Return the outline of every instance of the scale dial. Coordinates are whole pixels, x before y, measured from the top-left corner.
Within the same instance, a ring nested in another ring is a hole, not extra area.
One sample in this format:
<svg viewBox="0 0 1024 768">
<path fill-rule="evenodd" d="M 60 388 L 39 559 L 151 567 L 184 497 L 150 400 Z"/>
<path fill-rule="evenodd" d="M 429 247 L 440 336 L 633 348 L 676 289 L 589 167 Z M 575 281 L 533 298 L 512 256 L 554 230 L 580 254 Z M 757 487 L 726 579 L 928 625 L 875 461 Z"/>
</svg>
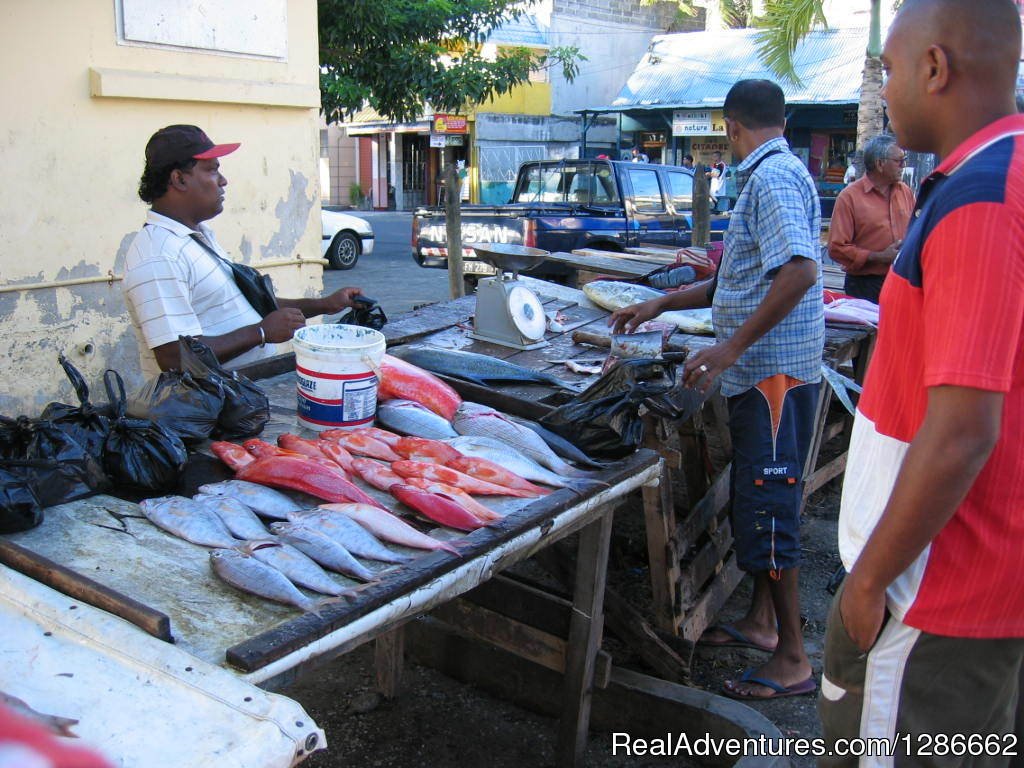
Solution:
<svg viewBox="0 0 1024 768">
<path fill-rule="evenodd" d="M 543 339 L 546 327 L 546 320 L 542 304 L 536 295 L 527 288 L 520 286 L 515 286 L 508 293 L 508 305 L 510 317 L 516 329 L 521 333 L 524 338 L 534 341 Z"/>
</svg>

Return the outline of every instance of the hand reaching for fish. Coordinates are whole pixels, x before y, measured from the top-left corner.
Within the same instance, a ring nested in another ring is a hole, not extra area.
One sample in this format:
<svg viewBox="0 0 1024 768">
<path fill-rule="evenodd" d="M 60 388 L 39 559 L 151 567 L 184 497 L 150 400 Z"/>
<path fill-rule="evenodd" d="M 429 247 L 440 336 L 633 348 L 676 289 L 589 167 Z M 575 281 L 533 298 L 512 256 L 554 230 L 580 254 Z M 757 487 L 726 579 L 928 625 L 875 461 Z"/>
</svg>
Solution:
<svg viewBox="0 0 1024 768">
<path fill-rule="evenodd" d="M 613 312 L 608 320 L 608 324 L 612 329 L 613 333 L 633 332 L 641 323 L 651 320 L 661 314 L 661 297 L 624 307 Z"/>
<path fill-rule="evenodd" d="M 734 364 L 739 355 L 735 353 L 729 342 L 723 342 L 700 350 L 690 356 L 685 363 L 683 374 L 683 382 L 684 386 L 696 389 L 702 393 L 707 392 L 717 377 Z"/>
</svg>

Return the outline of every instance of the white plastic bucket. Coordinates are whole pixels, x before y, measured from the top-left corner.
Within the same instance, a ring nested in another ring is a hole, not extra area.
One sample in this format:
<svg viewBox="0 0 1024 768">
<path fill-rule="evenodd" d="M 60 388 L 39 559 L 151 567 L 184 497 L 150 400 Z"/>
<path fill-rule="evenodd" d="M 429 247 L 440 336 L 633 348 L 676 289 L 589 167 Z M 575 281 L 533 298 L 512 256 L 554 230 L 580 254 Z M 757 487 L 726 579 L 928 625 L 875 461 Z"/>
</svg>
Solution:
<svg viewBox="0 0 1024 768">
<path fill-rule="evenodd" d="M 339 428 L 357 428 L 370 425 L 375 417 L 378 379 L 374 370 L 379 370 L 386 347 L 385 336 L 377 330 L 351 325 L 325 324 L 301 328 L 294 334 L 293 343 L 296 360 L 297 386 L 297 416 L 300 424 L 315 431 Z"/>
</svg>

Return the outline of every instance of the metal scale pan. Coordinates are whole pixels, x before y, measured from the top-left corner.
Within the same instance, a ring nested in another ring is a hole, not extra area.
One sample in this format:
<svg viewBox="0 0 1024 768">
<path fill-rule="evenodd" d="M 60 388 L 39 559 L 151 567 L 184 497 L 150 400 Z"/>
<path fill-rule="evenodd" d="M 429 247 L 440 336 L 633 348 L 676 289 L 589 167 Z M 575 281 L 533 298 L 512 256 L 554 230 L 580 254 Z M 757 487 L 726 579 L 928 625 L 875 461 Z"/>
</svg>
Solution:
<svg viewBox="0 0 1024 768">
<path fill-rule="evenodd" d="M 537 248 L 507 244 L 475 244 L 472 248 L 479 259 L 495 267 L 499 271 L 496 276 L 478 281 L 477 300 L 472 338 L 518 349 L 534 349 L 545 345 L 546 320 L 541 302 L 531 290 L 519 282 L 518 273 L 537 266 L 547 258 L 548 252 Z"/>
</svg>

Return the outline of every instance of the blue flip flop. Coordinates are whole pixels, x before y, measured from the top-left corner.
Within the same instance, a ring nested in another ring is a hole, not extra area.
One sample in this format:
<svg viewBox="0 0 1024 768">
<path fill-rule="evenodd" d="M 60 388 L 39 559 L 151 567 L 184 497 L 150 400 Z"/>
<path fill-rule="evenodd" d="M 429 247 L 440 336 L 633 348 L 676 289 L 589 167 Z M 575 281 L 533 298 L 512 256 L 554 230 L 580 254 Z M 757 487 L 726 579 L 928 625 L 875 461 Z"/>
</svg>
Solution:
<svg viewBox="0 0 1024 768">
<path fill-rule="evenodd" d="M 769 679 L 755 676 L 755 670 L 751 668 L 745 671 L 738 682 L 747 682 L 766 687 L 772 690 L 772 694 L 767 696 L 746 694 L 729 687 L 727 683 L 722 685 L 722 691 L 724 695 L 730 698 L 747 701 L 754 701 L 813 694 L 817 689 L 813 674 L 805 680 L 791 686 L 787 687 Z"/>
<path fill-rule="evenodd" d="M 769 646 L 760 644 L 753 641 L 746 636 L 734 626 L 730 624 L 721 624 L 709 627 L 707 631 L 719 630 L 730 636 L 731 640 L 722 642 L 708 641 L 699 638 L 697 646 L 716 648 L 744 648 L 756 650 L 772 654 L 775 650 L 775 646 Z"/>
</svg>

